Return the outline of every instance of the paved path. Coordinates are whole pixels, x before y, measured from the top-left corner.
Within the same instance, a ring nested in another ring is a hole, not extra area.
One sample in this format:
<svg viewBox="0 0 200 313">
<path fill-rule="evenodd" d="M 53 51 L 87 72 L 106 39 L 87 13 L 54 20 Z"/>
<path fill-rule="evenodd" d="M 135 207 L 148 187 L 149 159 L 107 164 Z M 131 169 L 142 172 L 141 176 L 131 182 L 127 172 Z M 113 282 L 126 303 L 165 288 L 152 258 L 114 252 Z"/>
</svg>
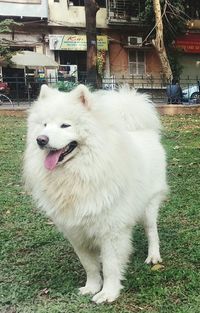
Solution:
<svg viewBox="0 0 200 313">
<path fill-rule="evenodd" d="M 0 105 L 0 110 L 25 110 L 31 107 L 31 102 L 30 104 L 28 103 L 24 103 L 22 104 L 18 104 L 20 105 L 15 104 L 9 105 L 11 104 L 5 104 L 7 105 L 3 104 L 5 105 Z"/>
</svg>

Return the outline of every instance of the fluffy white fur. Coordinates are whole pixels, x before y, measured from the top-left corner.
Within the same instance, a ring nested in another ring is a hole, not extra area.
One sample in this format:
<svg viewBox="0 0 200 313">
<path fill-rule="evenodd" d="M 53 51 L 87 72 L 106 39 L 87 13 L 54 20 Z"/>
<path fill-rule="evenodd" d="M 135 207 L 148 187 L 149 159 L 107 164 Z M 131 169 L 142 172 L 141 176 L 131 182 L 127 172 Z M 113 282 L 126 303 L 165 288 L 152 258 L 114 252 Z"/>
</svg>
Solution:
<svg viewBox="0 0 200 313">
<path fill-rule="evenodd" d="M 131 250 L 132 227 L 138 222 L 144 223 L 149 245 L 146 263 L 156 263 L 161 261 L 157 228 L 157 216 L 159 207 L 167 192 L 165 152 L 160 142 L 160 122 L 152 103 L 145 97 L 126 87 L 117 92 L 102 92 L 90 93 L 86 86 L 81 85 L 69 93 L 62 93 L 47 87 L 43 86 L 38 100 L 31 109 L 28 120 L 27 146 L 25 154 L 24 173 L 26 184 L 40 208 L 52 219 L 60 231 L 66 236 L 73 246 L 87 274 L 87 280 L 85 286 L 79 289 L 81 294 L 92 294 L 94 302 L 99 303 L 107 301 L 112 303 L 119 295 L 122 287 L 121 282 Z M 61 149 L 74 140 L 78 142 L 78 146 L 51 170 L 46 169 L 44 165 L 45 158 L 50 149 Z M 48 136 L 49 140 L 47 147 L 40 149 L 36 141 L 37 137 L 43 135 Z M 65 128 L 59 127 L 64 123 L 71 126 Z M 101 277 L 101 268 L 104 277 Z"/>
</svg>

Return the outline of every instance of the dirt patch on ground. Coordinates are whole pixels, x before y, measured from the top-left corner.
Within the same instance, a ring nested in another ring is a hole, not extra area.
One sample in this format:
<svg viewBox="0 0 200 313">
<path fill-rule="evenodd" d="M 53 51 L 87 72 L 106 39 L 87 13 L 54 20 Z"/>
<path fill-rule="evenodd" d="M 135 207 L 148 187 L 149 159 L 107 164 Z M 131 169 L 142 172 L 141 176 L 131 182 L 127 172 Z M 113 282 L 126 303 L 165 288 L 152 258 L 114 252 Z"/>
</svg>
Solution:
<svg viewBox="0 0 200 313">
<path fill-rule="evenodd" d="M 157 105 L 156 107 L 158 111 L 161 115 L 170 115 L 187 114 L 199 114 L 200 112 L 200 105 Z"/>
<path fill-rule="evenodd" d="M 26 117 L 27 115 L 27 110 L 17 110 L 15 109 L 11 110 L 1 109 L 0 111 L 0 115 L 3 116 L 11 116 L 22 117 Z"/>
</svg>

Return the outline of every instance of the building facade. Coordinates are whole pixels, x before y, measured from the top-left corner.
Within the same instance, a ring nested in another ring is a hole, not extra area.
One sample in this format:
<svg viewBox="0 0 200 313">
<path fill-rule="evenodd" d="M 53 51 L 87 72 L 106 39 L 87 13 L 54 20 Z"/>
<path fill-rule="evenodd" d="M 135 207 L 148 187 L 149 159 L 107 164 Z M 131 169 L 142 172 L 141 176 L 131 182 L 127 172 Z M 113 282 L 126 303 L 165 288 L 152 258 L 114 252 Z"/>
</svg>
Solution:
<svg viewBox="0 0 200 313">
<path fill-rule="evenodd" d="M 5 40 L 9 43 L 13 50 L 30 50 L 48 55 L 58 62 L 61 66 L 61 70 L 68 66 L 68 70 L 74 69 L 76 64 L 78 78 L 81 79 L 86 71 L 86 45 L 85 22 L 85 14 L 84 1 L 80 0 L 74 0 L 70 1 L 62 0 L 21 0 L 17 1 L 0 0 L 1 12 L 1 18 L 11 18 L 22 23 L 22 26 L 15 27 L 11 33 L 4 33 L 0 35 L 1 40 Z M 142 27 L 139 19 L 140 1 L 133 5 L 131 0 L 119 1 L 109 0 L 111 1 L 99 1 L 100 8 L 97 14 L 97 35 L 98 57 L 102 63 L 103 71 L 103 75 L 107 77 L 113 76 L 118 77 L 133 77 L 149 75 L 158 76 L 161 72 L 161 68 L 159 60 L 153 48 L 144 41 L 147 31 L 146 27 Z M 3 72 L 6 73 L 10 71 L 3 67 Z"/>
<path fill-rule="evenodd" d="M 100 8 L 97 14 L 97 46 L 101 58 L 103 58 L 104 68 L 104 77 L 116 76 L 117 78 L 122 77 L 156 76 L 160 76 L 162 72 L 159 60 L 153 47 L 145 41 L 148 29 L 148 27 L 141 24 L 139 17 L 141 5 L 144 1 L 134 1 L 135 5 L 132 0 L 120 1 L 109 0 L 107 1 L 98 1 Z M 85 36 L 85 18 L 84 1 L 69 1 L 66 8 L 66 0 L 49 0 L 49 25 L 51 32 L 49 37 L 50 45 L 50 52 L 60 64 L 77 64 L 79 73 L 86 71 L 86 44 L 84 49 L 79 43 L 80 36 Z M 53 49 L 51 44 L 53 39 L 59 41 L 59 35 L 61 40 L 70 39 L 73 35 L 74 45 L 62 45 Z M 102 48 L 98 47 L 98 37 L 100 37 L 104 43 Z M 61 35 L 66 37 L 62 39 Z"/>
<path fill-rule="evenodd" d="M 0 0 L 0 19 L 12 18 L 23 25 L 14 27 L 10 33 L 1 33 L 0 38 L 1 42 L 7 42 L 13 50 L 30 50 L 48 55 L 60 65 L 59 71 L 61 76 L 74 74 L 77 79 L 84 81 L 84 77 L 86 70 L 86 48 L 85 15 L 84 0 L 20 0 L 16 1 L 6 0 Z M 156 52 L 147 36 L 149 31 L 149 27 L 140 21 L 140 13 L 144 8 L 145 1 L 141 0 L 136 1 L 128 0 L 98 0 L 100 7 L 97 13 L 97 36 L 98 58 L 101 65 L 101 72 L 102 76 L 136 80 L 142 77 L 148 80 L 159 78 L 162 74 L 162 70 L 160 62 Z M 196 45 L 192 52 L 181 48 L 181 43 L 182 37 L 178 38 L 175 45 L 178 49 L 182 50 L 179 57 L 183 65 L 184 75 L 191 71 L 191 62 L 193 65 L 192 70 L 195 75 L 198 74 L 199 50 L 198 50 L 200 31 L 198 12 L 196 9 L 194 19 L 188 27 L 190 39 L 195 32 Z M 2 74 L 10 74 L 11 70 L 3 66 Z"/>
</svg>

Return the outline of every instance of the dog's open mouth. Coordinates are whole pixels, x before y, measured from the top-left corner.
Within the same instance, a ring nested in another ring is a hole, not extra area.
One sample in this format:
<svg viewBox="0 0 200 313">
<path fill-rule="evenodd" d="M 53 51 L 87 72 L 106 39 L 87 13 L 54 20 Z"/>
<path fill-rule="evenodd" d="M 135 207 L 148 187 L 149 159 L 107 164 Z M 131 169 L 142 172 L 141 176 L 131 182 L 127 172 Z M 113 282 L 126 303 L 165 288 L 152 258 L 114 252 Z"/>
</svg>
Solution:
<svg viewBox="0 0 200 313">
<path fill-rule="evenodd" d="M 50 170 L 53 170 L 59 162 L 63 161 L 65 157 L 71 153 L 77 146 L 79 144 L 75 141 L 72 141 L 64 148 L 57 150 L 50 150 L 50 151 L 46 157 L 45 160 L 45 167 Z"/>
</svg>

